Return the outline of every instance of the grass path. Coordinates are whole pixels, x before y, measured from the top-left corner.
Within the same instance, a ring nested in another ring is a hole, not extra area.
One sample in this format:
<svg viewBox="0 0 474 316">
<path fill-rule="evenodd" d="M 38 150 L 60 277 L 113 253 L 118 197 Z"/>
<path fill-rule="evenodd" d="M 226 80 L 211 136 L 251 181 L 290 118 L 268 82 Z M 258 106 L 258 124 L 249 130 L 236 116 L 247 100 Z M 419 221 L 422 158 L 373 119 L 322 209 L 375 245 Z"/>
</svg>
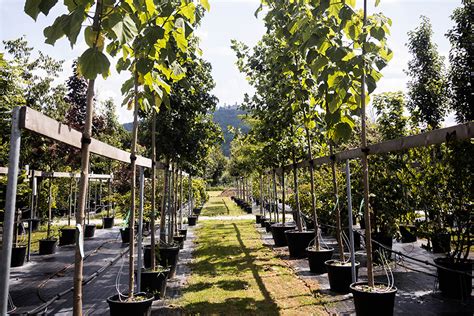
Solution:
<svg viewBox="0 0 474 316">
<path fill-rule="evenodd" d="M 186 313 L 208 315 L 327 315 L 322 306 L 305 285 L 281 259 L 277 258 L 271 249 L 263 246 L 260 235 L 255 228 L 253 221 L 234 218 L 227 220 L 214 220 L 202 221 L 197 231 L 196 248 L 193 255 L 194 259 L 190 266 L 192 273 L 188 281 L 187 287 L 183 289 L 183 296 L 175 303 L 185 309 Z M 216 200 L 205 205 L 204 213 L 209 206 L 213 208 L 207 212 L 215 214 L 228 211 L 224 205 Z M 229 204 L 236 207 L 232 200 Z"/>
<path fill-rule="evenodd" d="M 242 210 L 232 201 L 230 197 L 224 197 L 220 196 L 221 191 L 209 191 L 209 201 L 205 205 L 201 213 L 202 216 L 217 216 L 224 215 L 233 216 L 237 216 L 247 214 Z"/>
</svg>

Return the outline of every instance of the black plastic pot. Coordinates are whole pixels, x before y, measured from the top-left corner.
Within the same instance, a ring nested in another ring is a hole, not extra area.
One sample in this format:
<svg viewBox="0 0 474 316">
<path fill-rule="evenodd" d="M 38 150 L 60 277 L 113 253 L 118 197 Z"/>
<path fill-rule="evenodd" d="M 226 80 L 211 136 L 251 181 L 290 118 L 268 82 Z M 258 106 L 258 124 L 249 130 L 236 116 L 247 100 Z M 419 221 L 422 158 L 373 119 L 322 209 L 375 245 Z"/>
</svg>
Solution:
<svg viewBox="0 0 474 316">
<path fill-rule="evenodd" d="M 262 220 L 263 215 L 259 214 L 254 215 L 256 216 L 256 224 L 260 224 L 261 222 L 261 218 Z"/>
<path fill-rule="evenodd" d="M 432 249 L 433 253 L 446 253 L 450 252 L 451 247 L 450 242 L 451 244 L 451 237 L 449 233 L 438 233 L 440 234 L 433 235 L 431 238 Z"/>
<path fill-rule="evenodd" d="M 113 228 L 114 224 L 114 217 L 104 217 L 102 218 L 103 222 L 103 227 L 104 229 L 108 229 Z"/>
<path fill-rule="evenodd" d="M 413 225 L 401 225 L 399 226 L 401 237 L 401 242 L 404 243 L 408 243 L 415 242 L 417 241 L 416 232 L 416 227 Z"/>
<path fill-rule="evenodd" d="M 177 236 L 173 236 L 173 241 L 178 244 L 180 249 L 183 249 L 184 245 L 184 242 L 185 236 L 179 235 Z"/>
<path fill-rule="evenodd" d="M 138 293 L 134 295 L 143 295 L 147 298 L 141 301 L 131 302 L 126 302 L 126 296 L 122 296 L 122 302 L 119 298 L 119 294 L 107 298 L 107 303 L 108 301 L 111 316 L 147 316 L 151 315 L 151 306 L 154 299 L 153 295 L 149 293 Z"/>
<path fill-rule="evenodd" d="M 188 225 L 191 226 L 195 226 L 197 222 L 198 217 L 196 216 L 188 216 Z"/>
<path fill-rule="evenodd" d="M 326 273 L 326 269 L 325 262 L 331 259 L 334 251 L 334 249 L 332 248 L 324 249 L 326 248 L 320 248 L 320 250 L 316 250 L 314 247 L 308 248 L 310 247 L 306 248 L 306 249 L 308 260 L 310 271 L 310 272 L 318 274 L 321 274 Z"/>
<path fill-rule="evenodd" d="M 130 241 L 130 229 L 127 227 L 123 228 L 121 228 L 120 231 L 122 242 L 123 243 L 129 243 Z"/>
<path fill-rule="evenodd" d="M 202 208 L 194 208 L 193 210 L 193 214 L 199 216 L 201 214 Z"/>
<path fill-rule="evenodd" d="M 262 217 L 260 221 L 260 224 L 261 228 L 265 228 L 266 227 L 265 224 L 266 221 L 269 221 L 269 219 L 265 218 Z"/>
<path fill-rule="evenodd" d="M 54 238 L 55 239 L 47 239 L 39 240 L 39 255 L 48 255 L 53 254 L 55 253 L 57 248 L 58 240 Z"/>
<path fill-rule="evenodd" d="M 168 275 L 168 278 L 172 278 L 175 276 L 178 259 L 179 250 L 179 246 L 169 246 L 167 247 L 160 247 L 159 251 L 160 257 L 159 264 L 164 267 L 170 269 L 170 271 Z"/>
<path fill-rule="evenodd" d="M 95 224 L 87 224 L 85 225 L 84 234 L 84 238 L 93 238 L 95 234 L 96 226 Z"/>
<path fill-rule="evenodd" d="M 455 262 L 452 258 L 437 258 L 433 261 L 438 265 L 450 269 L 464 272 L 469 274 L 469 275 L 448 271 L 438 267 L 437 269 L 439 288 L 443 296 L 458 299 L 466 299 L 470 298 L 472 290 L 472 271 L 474 260 L 470 259 Z"/>
<path fill-rule="evenodd" d="M 393 254 L 389 251 L 380 246 L 376 243 L 372 241 L 372 252 L 374 260 L 374 262 L 381 264 L 382 262 L 381 256 L 384 255 L 387 260 L 391 260 Z M 372 236 L 372 240 L 374 240 L 391 249 L 393 245 L 393 241 L 392 236 L 388 236 L 382 233 L 373 233 Z"/>
<path fill-rule="evenodd" d="M 275 224 L 275 222 L 271 221 L 265 221 L 265 226 L 266 232 L 271 232 L 271 226 Z"/>
<path fill-rule="evenodd" d="M 363 291 L 356 288 L 357 286 L 362 285 L 367 285 L 367 282 L 357 282 L 350 285 L 350 290 L 353 295 L 354 303 L 356 311 L 356 316 L 371 316 L 375 315 L 382 316 L 392 316 L 393 314 L 395 298 L 397 290 L 395 287 L 391 290 L 387 292 L 373 292 Z"/>
<path fill-rule="evenodd" d="M 75 235 L 76 229 L 74 228 L 64 228 L 60 230 L 61 232 L 59 239 L 59 245 L 61 246 L 66 245 L 70 245 L 75 244 Z"/>
<path fill-rule="evenodd" d="M 287 240 L 285 235 L 285 231 L 289 230 L 293 230 L 297 227 L 296 226 L 291 224 L 286 224 L 284 225 L 280 223 L 276 223 L 276 224 L 271 225 L 271 231 L 274 241 L 274 246 L 277 247 L 282 247 L 287 246 Z"/>
<path fill-rule="evenodd" d="M 335 292 L 342 293 L 350 293 L 350 287 L 352 280 L 351 265 L 337 265 L 338 260 L 329 260 L 325 262 L 326 269 L 328 273 L 328 277 L 330 285 L 330 289 Z M 356 281 L 358 277 L 358 272 L 360 264 L 359 262 L 355 262 Z"/>
<path fill-rule="evenodd" d="M 11 267 L 16 267 L 23 266 L 25 259 L 27 246 L 21 246 L 19 247 L 12 247 L 11 260 L 10 268 Z"/>
<path fill-rule="evenodd" d="M 168 275 L 170 270 L 168 269 L 162 271 L 141 270 L 141 287 L 143 291 L 153 294 L 155 300 L 156 299 L 164 298 L 166 292 L 166 288 Z"/>
<path fill-rule="evenodd" d="M 314 231 L 304 231 L 300 232 L 297 230 L 289 230 L 285 232 L 287 240 L 290 258 L 303 258 L 307 257 L 306 247 L 307 249 L 311 241 L 314 239 L 315 235 Z"/>
<path fill-rule="evenodd" d="M 361 238 L 360 234 L 356 231 L 353 231 L 354 249 L 356 251 L 361 249 Z M 349 238 L 349 233 L 348 229 L 345 229 L 345 233 L 348 238 Z M 345 250 L 349 252 L 350 251 L 345 243 L 344 246 Z"/>
<path fill-rule="evenodd" d="M 187 233 L 187 229 L 178 229 L 179 235 L 184 236 L 184 240 L 186 240 Z"/>
</svg>

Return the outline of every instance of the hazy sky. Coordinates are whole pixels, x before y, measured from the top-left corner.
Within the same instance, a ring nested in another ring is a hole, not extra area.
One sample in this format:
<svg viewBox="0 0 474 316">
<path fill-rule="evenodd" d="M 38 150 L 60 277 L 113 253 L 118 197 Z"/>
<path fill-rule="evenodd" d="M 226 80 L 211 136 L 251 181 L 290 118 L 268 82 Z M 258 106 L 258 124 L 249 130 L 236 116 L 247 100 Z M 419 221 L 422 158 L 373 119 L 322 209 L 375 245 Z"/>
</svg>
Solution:
<svg viewBox="0 0 474 316">
<path fill-rule="evenodd" d="M 212 73 L 217 86 L 213 92 L 220 100 L 220 105 L 240 103 L 245 92 L 252 92 L 251 87 L 247 84 L 243 75 L 239 73 L 235 65 L 236 58 L 230 47 L 230 40 L 235 39 L 245 42 L 248 46 L 253 46 L 263 34 L 265 29 L 262 21 L 254 17 L 254 13 L 259 4 L 259 0 L 210 0 L 211 10 L 204 19 L 201 28 L 196 32 L 201 38 L 201 47 L 204 53 L 202 57 L 211 62 L 213 69 Z M 415 28 L 419 23 L 420 14 L 430 18 L 433 25 L 434 37 L 441 55 L 448 56 L 449 48 L 449 43 L 444 35 L 452 26 L 450 16 L 454 8 L 460 5 L 461 0 L 382 0 L 378 8 L 373 7 L 374 0 L 369 0 L 369 13 L 382 12 L 393 20 L 389 45 L 394 51 L 394 57 L 388 66 L 383 71 L 384 76 L 378 84 L 377 92 L 401 90 L 406 90 L 407 78 L 403 71 L 410 57 L 405 44 L 407 40 L 407 32 Z M 57 59 L 65 60 L 63 75 L 61 79 L 65 79 L 73 73 L 71 67 L 73 59 L 77 58 L 86 48 L 83 38 L 78 38 L 78 44 L 72 49 L 64 38 L 59 40 L 54 47 L 44 43 L 42 30 L 54 21 L 51 17 L 40 16 L 36 23 L 30 17 L 23 13 L 24 1 L 16 0 L 0 0 L 0 40 L 13 39 L 25 35 L 30 45 Z M 118 107 L 119 118 L 123 122 L 131 121 L 131 112 L 120 106 L 121 102 L 120 86 L 128 75 L 119 75 L 112 69 L 112 75 L 106 80 L 99 79 L 97 83 L 97 92 L 99 100 L 113 97 Z M 61 9 L 57 8 L 49 14 L 53 17 L 61 13 Z M 359 6 L 363 1 L 357 0 Z"/>
</svg>

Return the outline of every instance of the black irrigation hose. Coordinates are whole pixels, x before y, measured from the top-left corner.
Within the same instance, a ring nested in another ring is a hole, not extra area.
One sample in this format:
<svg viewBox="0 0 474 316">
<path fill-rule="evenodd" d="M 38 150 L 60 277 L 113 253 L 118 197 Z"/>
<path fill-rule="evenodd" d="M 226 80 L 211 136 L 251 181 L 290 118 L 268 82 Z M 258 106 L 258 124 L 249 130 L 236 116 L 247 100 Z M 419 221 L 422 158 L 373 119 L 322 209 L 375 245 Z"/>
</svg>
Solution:
<svg viewBox="0 0 474 316">
<path fill-rule="evenodd" d="M 74 286 L 73 286 L 53 296 L 50 300 L 30 311 L 23 314 L 26 315 L 34 315 L 40 312 L 45 310 L 52 304 L 57 300 L 62 297 L 69 293 L 74 291 Z M 86 285 L 99 276 L 103 272 L 108 268 L 114 264 L 130 250 L 127 248 L 120 253 L 104 266 L 99 269 L 82 282 L 83 285 Z M 96 253 L 101 247 L 107 243 L 114 241 L 112 240 L 108 240 L 102 244 L 92 252 L 87 255 L 84 260 L 94 253 Z M 60 272 L 65 270 L 73 265 L 70 264 L 57 272 L 47 279 L 46 282 L 50 280 L 53 276 Z M 40 297 L 41 301 L 43 299 Z"/>
<path fill-rule="evenodd" d="M 376 244 L 386 250 L 402 257 L 405 257 L 416 262 L 422 263 L 426 265 L 431 266 L 451 272 L 456 273 L 474 278 L 474 276 L 468 272 L 456 270 L 452 269 L 432 263 L 426 260 L 423 260 L 415 258 L 401 252 L 392 249 L 382 244 L 377 241 L 372 239 L 372 242 Z M 323 226 L 331 228 L 336 228 L 335 226 L 324 224 L 320 224 L 320 226 Z M 364 238 L 365 238 L 365 235 L 360 232 L 356 230 L 352 230 L 355 232 Z M 431 274 L 427 273 L 429 275 L 433 275 Z"/>
</svg>

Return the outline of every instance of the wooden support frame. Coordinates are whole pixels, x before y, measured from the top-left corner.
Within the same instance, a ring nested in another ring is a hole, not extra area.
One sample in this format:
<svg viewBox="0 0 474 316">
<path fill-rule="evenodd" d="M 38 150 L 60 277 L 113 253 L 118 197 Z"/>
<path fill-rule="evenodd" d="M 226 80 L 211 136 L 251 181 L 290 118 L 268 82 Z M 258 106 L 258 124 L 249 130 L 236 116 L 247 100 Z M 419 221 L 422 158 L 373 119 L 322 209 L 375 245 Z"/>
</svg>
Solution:
<svg viewBox="0 0 474 316">
<path fill-rule="evenodd" d="M 46 137 L 66 144 L 81 149 L 82 133 L 43 114 L 28 107 L 20 107 L 20 128 L 39 134 Z M 93 138 L 91 140 L 90 149 L 91 153 L 115 160 L 130 164 L 131 162 L 130 152 L 119 149 Z M 151 168 L 152 164 L 151 159 L 140 156 L 136 156 L 136 165 L 147 168 Z M 156 168 L 161 169 L 166 167 L 164 163 L 157 163 Z"/>
<path fill-rule="evenodd" d="M 419 134 L 386 141 L 374 144 L 368 145 L 366 149 L 368 155 L 382 154 L 420 147 L 445 143 L 450 137 L 460 140 L 464 140 L 474 138 L 474 121 L 457 125 L 451 127 L 443 128 Z M 314 167 L 332 163 L 331 162 L 333 158 L 335 162 L 342 162 L 351 159 L 361 158 L 363 154 L 362 148 L 358 147 L 337 153 L 333 157 L 329 156 L 318 157 L 314 159 L 301 161 L 296 164 L 296 168 L 309 168 L 311 160 Z M 284 172 L 292 171 L 293 163 L 282 167 L 276 168 L 276 172 L 280 175 Z M 272 169 L 265 172 L 267 174 L 271 174 L 274 170 Z"/>
</svg>

